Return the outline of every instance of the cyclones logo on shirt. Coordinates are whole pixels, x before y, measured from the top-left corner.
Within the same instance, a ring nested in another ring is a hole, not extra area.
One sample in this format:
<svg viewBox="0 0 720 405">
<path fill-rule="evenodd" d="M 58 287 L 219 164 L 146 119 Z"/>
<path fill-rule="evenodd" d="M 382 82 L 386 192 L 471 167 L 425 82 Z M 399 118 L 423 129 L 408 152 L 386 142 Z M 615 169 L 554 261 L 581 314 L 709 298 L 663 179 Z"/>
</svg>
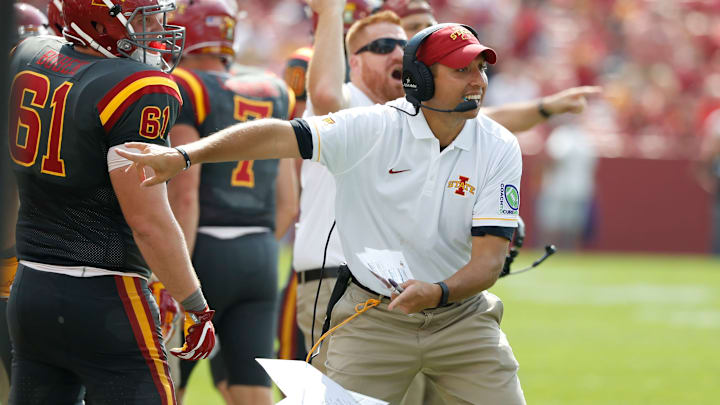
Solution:
<svg viewBox="0 0 720 405">
<path fill-rule="evenodd" d="M 463 176 L 458 176 L 459 180 L 449 180 L 447 188 L 455 188 L 455 194 L 463 196 L 467 195 L 464 193 L 468 192 L 471 194 L 475 194 L 475 187 L 469 184 L 469 177 Z"/>
</svg>

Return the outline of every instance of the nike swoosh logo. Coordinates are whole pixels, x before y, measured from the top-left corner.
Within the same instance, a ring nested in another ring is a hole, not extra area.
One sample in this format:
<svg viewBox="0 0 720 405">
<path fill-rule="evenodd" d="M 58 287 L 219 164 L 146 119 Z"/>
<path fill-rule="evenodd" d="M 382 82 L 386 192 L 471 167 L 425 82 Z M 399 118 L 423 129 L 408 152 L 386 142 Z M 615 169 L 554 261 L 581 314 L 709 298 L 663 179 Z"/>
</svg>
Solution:
<svg viewBox="0 0 720 405">
<path fill-rule="evenodd" d="M 389 170 L 389 174 L 395 174 L 405 172 L 410 170 L 411 169 L 397 170 L 398 171 L 391 169 Z"/>
</svg>

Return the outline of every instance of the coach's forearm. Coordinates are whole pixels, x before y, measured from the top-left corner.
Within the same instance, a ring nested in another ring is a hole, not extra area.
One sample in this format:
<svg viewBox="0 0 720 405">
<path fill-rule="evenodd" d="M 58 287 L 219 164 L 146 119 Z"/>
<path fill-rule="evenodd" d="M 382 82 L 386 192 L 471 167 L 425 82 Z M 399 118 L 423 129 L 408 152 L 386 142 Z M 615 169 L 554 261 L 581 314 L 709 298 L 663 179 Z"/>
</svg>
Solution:
<svg viewBox="0 0 720 405">
<path fill-rule="evenodd" d="M 474 236 L 472 242 L 472 249 L 471 258 L 469 262 L 452 276 L 445 280 L 449 290 L 449 297 L 448 302 L 458 301 L 488 289 L 493 286 L 499 277 L 503 267 L 509 244 L 509 240 L 502 237 L 490 235 L 483 236 Z"/>
<path fill-rule="evenodd" d="M 449 293 L 448 302 L 455 302 L 479 293 L 492 287 L 498 279 L 504 263 L 504 259 L 494 258 L 488 257 L 486 261 L 476 261 L 472 260 L 465 266 L 459 270 L 452 276 L 444 281 L 448 287 Z"/>
<path fill-rule="evenodd" d="M 289 122 L 275 119 L 263 119 L 250 122 L 237 124 L 222 130 L 210 136 L 182 146 L 190 157 L 192 163 L 218 162 L 248 160 L 278 159 L 285 158 L 301 158 L 293 129 Z"/>
<path fill-rule="evenodd" d="M 538 100 L 526 102 L 520 102 L 493 107 L 489 107 L 483 108 L 481 112 L 514 133 L 528 130 L 547 119 L 539 113 L 538 106 Z"/>
</svg>

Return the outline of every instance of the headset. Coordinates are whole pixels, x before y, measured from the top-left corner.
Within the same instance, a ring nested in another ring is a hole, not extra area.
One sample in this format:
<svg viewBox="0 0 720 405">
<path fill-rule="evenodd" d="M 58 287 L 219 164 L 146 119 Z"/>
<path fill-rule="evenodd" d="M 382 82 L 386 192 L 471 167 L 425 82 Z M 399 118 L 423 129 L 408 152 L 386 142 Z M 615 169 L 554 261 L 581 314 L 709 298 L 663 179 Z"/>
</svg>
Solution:
<svg viewBox="0 0 720 405">
<path fill-rule="evenodd" d="M 504 263 L 503 268 L 498 278 L 502 278 L 506 276 L 519 274 L 530 270 L 536 267 L 552 255 L 558 251 L 554 244 L 545 245 L 545 252 L 542 257 L 536 260 L 529 266 L 520 270 L 514 271 L 510 271 L 515 258 L 519 255 L 519 248 L 523 247 L 525 236 L 525 224 L 521 217 L 518 217 L 518 226 L 513 236 L 512 242 Z"/>
<path fill-rule="evenodd" d="M 433 97 L 435 88 L 433 74 L 427 65 L 417 59 L 417 52 L 424 41 L 437 31 L 449 26 L 460 26 L 471 32 L 475 37 L 479 39 L 477 32 L 471 27 L 467 25 L 454 23 L 444 23 L 435 25 L 424 29 L 416 34 L 409 42 L 404 50 L 403 61 L 402 84 L 407 100 L 413 105 L 416 111 L 413 115 L 417 115 L 421 107 L 435 111 L 444 112 L 463 112 L 472 110 L 477 108 L 477 102 L 470 100 L 461 102 L 453 110 L 446 110 L 433 108 L 422 104 L 423 101 L 429 100 Z"/>
</svg>

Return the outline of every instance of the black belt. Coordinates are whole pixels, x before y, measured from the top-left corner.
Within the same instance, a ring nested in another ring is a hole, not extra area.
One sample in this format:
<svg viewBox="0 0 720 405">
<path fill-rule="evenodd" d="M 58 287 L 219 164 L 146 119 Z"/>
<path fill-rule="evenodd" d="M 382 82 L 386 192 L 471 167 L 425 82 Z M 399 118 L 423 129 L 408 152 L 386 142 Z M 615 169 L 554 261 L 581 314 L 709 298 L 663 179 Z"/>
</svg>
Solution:
<svg viewBox="0 0 720 405">
<path fill-rule="evenodd" d="M 382 298 L 386 298 L 391 301 L 391 297 L 386 296 L 378 293 L 360 283 L 358 280 L 353 277 L 351 277 L 351 282 L 359 287 L 365 291 L 371 294 L 376 296 L 380 296 L 382 300 Z M 448 302 L 448 303 L 442 306 L 440 306 L 432 308 L 427 308 L 429 309 L 444 308 L 450 306 L 454 304 L 454 302 Z"/>
<path fill-rule="evenodd" d="M 369 288 L 360 283 L 358 280 L 353 277 L 352 276 L 351 281 L 351 282 L 370 294 L 377 296 L 381 296 L 383 298 L 387 298 L 389 301 L 390 297 L 380 294 Z"/>
<path fill-rule="evenodd" d="M 312 269 L 304 271 L 297 272 L 298 282 L 300 284 L 311 281 L 330 278 L 336 278 L 338 275 L 339 267 L 327 267 L 324 269 Z"/>
</svg>

